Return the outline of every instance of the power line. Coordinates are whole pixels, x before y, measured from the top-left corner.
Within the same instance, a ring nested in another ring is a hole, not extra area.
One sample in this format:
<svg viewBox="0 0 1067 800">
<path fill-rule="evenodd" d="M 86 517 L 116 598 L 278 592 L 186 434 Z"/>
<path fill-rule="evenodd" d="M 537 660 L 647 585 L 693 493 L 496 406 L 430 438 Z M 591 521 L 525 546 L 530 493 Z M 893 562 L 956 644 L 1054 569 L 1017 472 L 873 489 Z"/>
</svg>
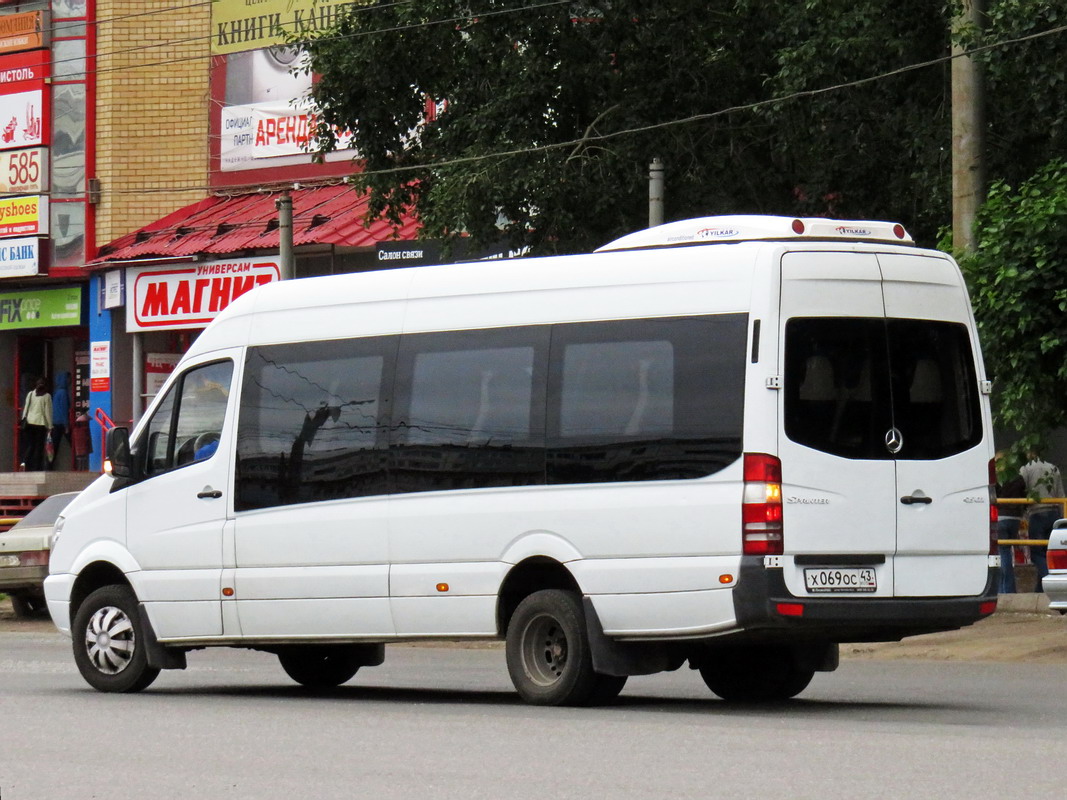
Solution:
<svg viewBox="0 0 1067 800">
<path fill-rule="evenodd" d="M 576 139 L 543 145 L 518 148 L 416 165 L 364 171 L 360 174 L 370 176 L 409 173 L 509 157 L 547 152 L 558 149 L 578 147 L 586 143 L 601 141 L 709 120 L 735 113 L 757 109 L 865 85 L 929 67 L 948 63 L 957 58 L 968 57 L 992 50 L 1067 32 L 1067 24 L 1050 29 L 988 44 L 963 52 L 911 64 L 871 76 L 815 89 L 797 91 L 780 97 L 756 101 L 710 112 L 599 134 L 588 134 Z M 213 191 L 213 186 L 190 186 L 181 188 L 129 190 L 112 188 L 109 194 L 142 193 L 146 192 Z M 247 185 L 251 191 L 264 184 Z M 239 185 L 226 188 L 232 192 Z"/>
</svg>

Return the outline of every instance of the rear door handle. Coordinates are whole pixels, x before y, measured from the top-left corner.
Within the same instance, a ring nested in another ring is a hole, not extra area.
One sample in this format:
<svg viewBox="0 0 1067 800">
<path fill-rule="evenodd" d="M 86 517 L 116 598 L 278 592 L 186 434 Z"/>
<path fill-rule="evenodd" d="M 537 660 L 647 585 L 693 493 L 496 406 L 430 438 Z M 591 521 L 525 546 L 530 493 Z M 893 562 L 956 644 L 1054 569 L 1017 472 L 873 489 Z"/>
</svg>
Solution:
<svg viewBox="0 0 1067 800">
<path fill-rule="evenodd" d="M 929 504 L 933 502 L 931 498 L 924 495 L 912 495 L 908 496 L 904 496 L 900 498 L 900 502 L 905 505 L 918 504 Z"/>
<path fill-rule="evenodd" d="M 214 490 L 209 486 L 205 486 L 203 490 L 196 495 L 200 499 L 217 499 L 222 497 L 222 492 L 219 490 Z"/>
</svg>

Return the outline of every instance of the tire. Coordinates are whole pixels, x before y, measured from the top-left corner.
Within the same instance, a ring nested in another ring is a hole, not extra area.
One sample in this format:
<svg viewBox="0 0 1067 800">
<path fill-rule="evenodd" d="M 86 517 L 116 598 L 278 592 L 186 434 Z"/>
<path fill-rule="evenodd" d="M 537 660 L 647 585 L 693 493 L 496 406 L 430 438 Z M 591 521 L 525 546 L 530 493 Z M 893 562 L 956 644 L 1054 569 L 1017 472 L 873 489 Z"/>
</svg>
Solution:
<svg viewBox="0 0 1067 800">
<path fill-rule="evenodd" d="M 594 671 L 581 601 L 576 593 L 559 590 L 542 590 L 527 596 L 518 606 L 509 624 L 506 639 L 506 655 L 508 668 L 513 684 L 522 698 L 531 704 L 565 706 L 593 705 L 607 702 L 617 696 L 625 684 L 627 677 L 604 675 Z"/>
<path fill-rule="evenodd" d="M 710 690 L 725 701 L 743 703 L 781 702 L 793 698 L 808 686 L 814 675 L 814 669 L 799 667 L 791 649 L 779 647 L 751 647 L 721 653 L 702 665 L 699 670 L 702 678 Z"/>
<path fill-rule="evenodd" d="M 82 676 L 93 688 L 103 692 L 126 693 L 138 692 L 146 688 L 156 679 L 160 670 L 147 664 L 145 625 L 134 594 L 127 586 L 111 585 L 99 589 L 90 594 L 77 610 L 72 627 L 73 648 L 75 661 Z"/>
<path fill-rule="evenodd" d="M 36 595 L 20 594 L 13 594 L 9 596 L 12 604 L 14 615 L 16 619 L 25 619 L 43 616 L 47 614 L 47 606 L 44 598 Z"/>
<path fill-rule="evenodd" d="M 278 652 L 278 656 L 281 666 L 288 676 L 301 685 L 314 689 L 334 688 L 349 681 L 356 674 L 360 667 L 359 651 L 353 648 L 326 645 L 287 648 Z"/>
</svg>

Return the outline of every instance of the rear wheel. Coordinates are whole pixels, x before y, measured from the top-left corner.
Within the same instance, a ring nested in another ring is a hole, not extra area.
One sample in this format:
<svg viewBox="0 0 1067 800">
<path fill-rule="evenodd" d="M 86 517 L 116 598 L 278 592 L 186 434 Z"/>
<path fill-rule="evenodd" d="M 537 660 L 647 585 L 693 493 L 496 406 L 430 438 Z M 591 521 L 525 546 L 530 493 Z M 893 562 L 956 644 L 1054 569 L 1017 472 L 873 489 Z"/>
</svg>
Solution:
<svg viewBox="0 0 1067 800">
<path fill-rule="evenodd" d="M 113 585 L 98 589 L 88 596 L 78 609 L 72 625 L 73 648 L 75 661 L 82 676 L 88 683 L 99 691 L 124 693 L 141 691 L 154 681 L 160 670 L 148 666 L 145 644 L 145 623 L 140 614 L 136 598 L 127 586 Z"/>
<path fill-rule="evenodd" d="M 529 595 L 519 604 L 509 624 L 506 642 L 507 665 L 515 688 L 526 702 L 541 705 L 592 705 L 606 702 L 617 696 L 625 684 L 627 677 L 600 674 L 594 671 L 581 601 L 576 593 L 559 590 L 542 590 Z"/>
<path fill-rule="evenodd" d="M 718 654 L 702 665 L 699 670 L 702 678 L 710 690 L 724 700 L 732 702 L 768 702 L 783 701 L 796 696 L 808 686 L 814 675 L 814 669 L 799 666 L 793 653 L 789 648 L 775 647 L 751 647 Z"/>
<path fill-rule="evenodd" d="M 361 665 L 359 653 L 356 649 L 343 646 L 307 646 L 287 648 L 278 652 L 278 658 L 283 669 L 289 677 L 298 683 L 309 688 L 318 689 L 332 688 L 340 685 L 353 678 Z"/>
</svg>

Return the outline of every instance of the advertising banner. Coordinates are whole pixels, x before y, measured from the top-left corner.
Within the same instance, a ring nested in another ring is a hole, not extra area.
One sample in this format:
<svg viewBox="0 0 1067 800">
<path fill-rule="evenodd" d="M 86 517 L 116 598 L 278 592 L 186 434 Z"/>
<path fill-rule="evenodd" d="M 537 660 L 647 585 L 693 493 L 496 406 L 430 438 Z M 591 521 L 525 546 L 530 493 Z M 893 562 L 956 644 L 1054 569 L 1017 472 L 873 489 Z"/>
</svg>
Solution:
<svg viewBox="0 0 1067 800">
<path fill-rule="evenodd" d="M 107 341 L 95 341 L 91 343 L 90 378 L 90 387 L 92 392 L 106 392 L 110 390 L 110 357 L 111 343 Z"/>
<path fill-rule="evenodd" d="M 33 11 L 32 12 L 18 13 L 0 16 L 0 54 L 42 48 L 49 46 L 47 33 L 50 27 L 47 18 L 47 11 Z"/>
<path fill-rule="evenodd" d="M 0 237 L 37 235 L 48 235 L 49 228 L 48 200 L 46 196 L 24 196 L 20 197 L 0 198 Z"/>
<path fill-rule="evenodd" d="M 203 328 L 234 300 L 257 286 L 281 279 L 278 257 L 236 259 L 168 268 L 132 268 L 127 271 L 127 288 L 130 295 L 127 302 L 126 331 Z"/>
<path fill-rule="evenodd" d="M 82 290 L 79 286 L 54 289 L 0 293 L 0 330 L 16 330 L 49 327 L 72 326 L 81 325 Z"/>
<path fill-rule="evenodd" d="M 173 371 L 181 357 L 181 354 L 156 353 L 146 353 L 145 358 L 145 394 L 153 398 L 162 388 L 166 380 Z"/>
<path fill-rule="evenodd" d="M 26 149 L 5 151 L 0 154 L 0 194 L 39 194 L 48 190 L 48 169 L 49 161 L 48 150 L 45 146 Z"/>
<path fill-rule="evenodd" d="M 333 25 L 339 12 L 350 7 L 369 4 L 370 0 L 355 2 L 351 0 L 255 0 L 254 5 L 247 0 L 214 0 L 211 5 L 212 12 L 212 34 L 211 53 L 218 55 L 285 44 L 289 35 L 299 36 L 327 29 Z"/>
<path fill-rule="evenodd" d="M 0 149 L 13 149 L 45 144 L 48 137 L 46 107 L 46 80 L 49 76 L 49 50 L 36 50 L 0 56 Z"/>
<path fill-rule="evenodd" d="M 288 102 L 228 106 L 222 109 L 222 138 L 220 148 L 220 167 L 224 172 L 255 166 L 267 166 L 256 161 L 292 156 L 306 156 L 314 147 L 313 132 L 315 121 L 309 110 L 295 107 Z M 338 149 L 342 150 L 348 147 L 351 135 L 338 138 Z M 350 158 L 354 155 L 349 151 L 344 157 Z"/>
<path fill-rule="evenodd" d="M 40 240 L 33 237 L 0 240 L 0 278 L 33 276 L 39 273 L 39 262 Z"/>
</svg>

